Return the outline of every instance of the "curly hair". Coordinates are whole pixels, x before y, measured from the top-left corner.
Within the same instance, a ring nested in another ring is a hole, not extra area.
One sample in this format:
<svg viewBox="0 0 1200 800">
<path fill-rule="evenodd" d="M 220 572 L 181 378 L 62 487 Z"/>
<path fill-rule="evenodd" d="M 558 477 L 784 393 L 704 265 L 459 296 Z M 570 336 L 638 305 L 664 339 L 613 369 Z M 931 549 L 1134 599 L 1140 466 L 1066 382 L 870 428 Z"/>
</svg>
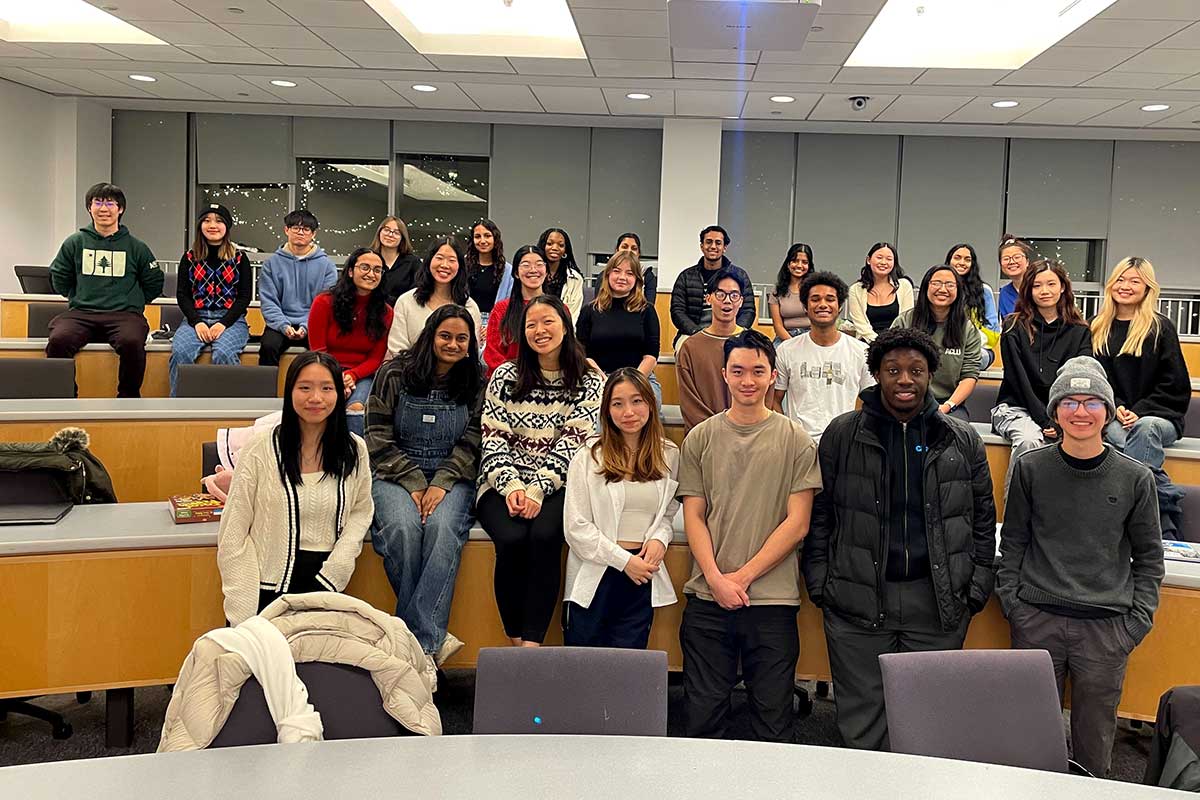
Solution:
<svg viewBox="0 0 1200 800">
<path fill-rule="evenodd" d="M 365 247 L 357 247 L 348 257 L 338 281 L 328 290 L 332 297 L 332 315 L 342 333 L 347 334 L 353 330 L 355 307 L 357 300 L 357 289 L 353 281 L 353 272 L 358 260 L 364 255 L 373 251 Z M 367 301 L 365 325 L 366 335 L 373 340 L 378 340 L 387 336 L 389 330 L 385 320 L 387 304 L 386 296 L 381 280 L 371 292 Z"/>
<path fill-rule="evenodd" d="M 888 353 L 897 349 L 914 349 L 925 357 L 930 374 L 936 370 L 940 361 L 939 348 L 929 334 L 913 328 L 893 328 L 880 333 L 869 345 L 867 355 L 867 363 L 870 373 L 874 375 L 879 372 L 883 358 Z"/>
<path fill-rule="evenodd" d="M 799 297 L 806 308 L 808 304 L 809 293 L 814 286 L 826 286 L 834 289 L 838 297 L 839 307 L 844 306 L 848 296 L 848 288 L 845 282 L 837 275 L 828 271 L 819 271 L 806 274 L 800 286 Z"/>
</svg>

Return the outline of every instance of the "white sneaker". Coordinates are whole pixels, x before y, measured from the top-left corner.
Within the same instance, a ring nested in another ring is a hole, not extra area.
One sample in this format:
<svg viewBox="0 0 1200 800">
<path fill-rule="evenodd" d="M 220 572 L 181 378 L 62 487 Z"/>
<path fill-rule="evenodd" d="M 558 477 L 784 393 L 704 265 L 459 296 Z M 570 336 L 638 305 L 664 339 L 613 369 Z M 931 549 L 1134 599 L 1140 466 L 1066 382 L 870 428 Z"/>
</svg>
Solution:
<svg viewBox="0 0 1200 800">
<path fill-rule="evenodd" d="M 429 684 L 431 693 L 437 692 L 437 666 L 433 656 L 429 654 L 424 654 L 425 660 L 425 665 L 423 673 Z"/>
<path fill-rule="evenodd" d="M 438 667 L 443 664 L 463 648 L 464 643 L 448 631 L 434 658 Z"/>
</svg>

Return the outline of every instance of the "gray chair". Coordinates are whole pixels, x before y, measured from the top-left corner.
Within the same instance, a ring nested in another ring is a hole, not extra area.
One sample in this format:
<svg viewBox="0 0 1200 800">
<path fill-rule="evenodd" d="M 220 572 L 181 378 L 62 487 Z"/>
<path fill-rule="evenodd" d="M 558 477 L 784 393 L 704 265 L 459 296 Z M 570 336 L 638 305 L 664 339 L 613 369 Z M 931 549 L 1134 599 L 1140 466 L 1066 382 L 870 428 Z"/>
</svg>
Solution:
<svg viewBox="0 0 1200 800">
<path fill-rule="evenodd" d="M 597 293 L 597 289 L 590 285 L 585 283 L 583 290 L 582 306 L 586 306 L 593 302 Z"/>
<path fill-rule="evenodd" d="M 1200 437 L 1200 399 L 1194 394 L 1190 397 L 1189 406 L 1184 419 L 1184 436 Z"/>
<path fill-rule="evenodd" d="M 159 296 L 166 298 L 175 298 L 177 294 L 178 280 L 178 272 L 168 272 L 164 271 L 164 284 Z"/>
<path fill-rule="evenodd" d="M 276 367 L 267 367 L 236 365 L 187 364 L 179 366 L 176 397 L 277 397 L 278 372 Z"/>
<path fill-rule="evenodd" d="M 75 363 L 73 359 L 45 358 L 0 359 L 0 399 L 32 399 L 75 398 Z"/>
<path fill-rule="evenodd" d="M 36 265 L 14 265 L 14 272 L 17 277 L 23 293 L 28 294 L 57 294 L 53 288 L 48 267 Z"/>
<path fill-rule="evenodd" d="M 307 688 L 309 701 L 321 717 L 324 740 L 414 735 L 385 711 L 378 688 L 370 673 L 360 668 L 336 663 L 311 662 L 296 664 L 297 675 Z M 276 743 L 277 730 L 270 714 L 261 684 L 252 675 L 243 686 L 225 724 L 208 747 L 213 748 Z"/>
<path fill-rule="evenodd" d="M 1183 497 L 1181 502 L 1182 522 L 1178 532 L 1183 541 L 1200 543 L 1200 486 L 1190 485 L 1180 485 L 1179 488 L 1183 490 Z"/>
<path fill-rule="evenodd" d="M 54 318 L 68 310 L 67 302 L 31 302 L 27 304 L 27 336 L 31 338 L 48 338 L 50 323 Z"/>
<path fill-rule="evenodd" d="M 883 654 L 880 658 L 891 752 L 965 760 L 1067 773 L 1068 757 L 1061 706 L 1052 663 L 1046 650 L 965 650 Z"/>
<path fill-rule="evenodd" d="M 473 725 L 474 734 L 554 734 L 664 736 L 667 732 L 667 663 L 665 651 L 570 647 L 518 648 L 482 648 L 478 655 Z"/>
<path fill-rule="evenodd" d="M 981 383 L 977 384 L 971 394 L 963 404 L 968 412 L 971 422 L 990 424 L 991 420 L 991 411 L 997 404 L 999 384 Z"/>
</svg>

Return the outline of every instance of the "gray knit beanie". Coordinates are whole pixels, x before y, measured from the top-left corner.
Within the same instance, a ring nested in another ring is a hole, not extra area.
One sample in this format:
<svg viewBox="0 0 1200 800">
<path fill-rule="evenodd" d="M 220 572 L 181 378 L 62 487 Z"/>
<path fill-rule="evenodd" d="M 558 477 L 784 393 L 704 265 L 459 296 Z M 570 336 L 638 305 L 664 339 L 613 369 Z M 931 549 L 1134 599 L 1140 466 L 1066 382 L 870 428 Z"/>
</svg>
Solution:
<svg viewBox="0 0 1200 800">
<path fill-rule="evenodd" d="M 1053 420 L 1058 402 L 1065 397 L 1072 395 L 1089 395 L 1100 399 L 1106 404 L 1108 420 L 1114 419 L 1116 410 L 1113 390 L 1103 368 L 1097 360 L 1089 356 L 1078 356 L 1067 360 L 1059 370 L 1056 378 L 1049 391 L 1047 410 Z"/>
</svg>

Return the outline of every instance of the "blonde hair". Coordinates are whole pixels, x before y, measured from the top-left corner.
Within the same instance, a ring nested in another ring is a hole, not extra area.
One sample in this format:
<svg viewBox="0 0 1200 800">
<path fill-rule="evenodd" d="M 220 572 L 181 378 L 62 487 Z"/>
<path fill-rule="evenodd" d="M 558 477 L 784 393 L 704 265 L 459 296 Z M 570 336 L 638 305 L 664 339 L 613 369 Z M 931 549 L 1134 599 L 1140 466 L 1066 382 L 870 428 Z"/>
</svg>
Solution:
<svg viewBox="0 0 1200 800">
<path fill-rule="evenodd" d="M 1133 269 L 1146 284 L 1146 292 L 1130 324 L 1126 338 L 1117 355 L 1132 355 L 1140 358 L 1146 338 L 1152 334 L 1157 336 L 1160 325 L 1157 309 L 1160 293 L 1160 286 L 1156 279 L 1154 268 L 1150 261 L 1136 256 L 1123 258 L 1113 269 L 1105 284 L 1103 302 L 1099 312 L 1090 324 L 1093 350 L 1098 355 L 1108 355 L 1108 340 L 1117 312 L 1117 305 L 1112 296 L 1113 289 L 1118 279 L 1128 270 Z"/>
<path fill-rule="evenodd" d="M 648 305 L 644 290 L 644 274 L 638 258 L 631 251 L 625 250 L 616 252 L 608 261 L 601 275 L 600 284 L 594 304 L 597 310 L 603 312 L 608 311 L 612 305 L 613 299 L 611 287 L 608 280 L 610 272 L 615 266 L 628 265 L 634 274 L 635 280 L 635 286 L 628 296 L 625 305 L 626 310 L 633 312 L 642 312 Z"/>
<path fill-rule="evenodd" d="M 637 482 L 653 481 L 665 477 L 669 471 L 665 454 L 667 447 L 676 447 L 667 437 L 657 411 L 657 402 L 648 378 L 636 368 L 624 367 L 615 371 L 608 377 L 603 394 L 599 424 L 599 439 L 591 448 L 592 456 L 598 465 L 597 473 L 610 483 L 626 480 Z M 625 382 L 632 384 L 648 407 L 649 416 L 639 435 L 639 445 L 634 453 L 626 445 L 622 431 L 613 423 L 609 409 L 615 388 Z"/>
</svg>

